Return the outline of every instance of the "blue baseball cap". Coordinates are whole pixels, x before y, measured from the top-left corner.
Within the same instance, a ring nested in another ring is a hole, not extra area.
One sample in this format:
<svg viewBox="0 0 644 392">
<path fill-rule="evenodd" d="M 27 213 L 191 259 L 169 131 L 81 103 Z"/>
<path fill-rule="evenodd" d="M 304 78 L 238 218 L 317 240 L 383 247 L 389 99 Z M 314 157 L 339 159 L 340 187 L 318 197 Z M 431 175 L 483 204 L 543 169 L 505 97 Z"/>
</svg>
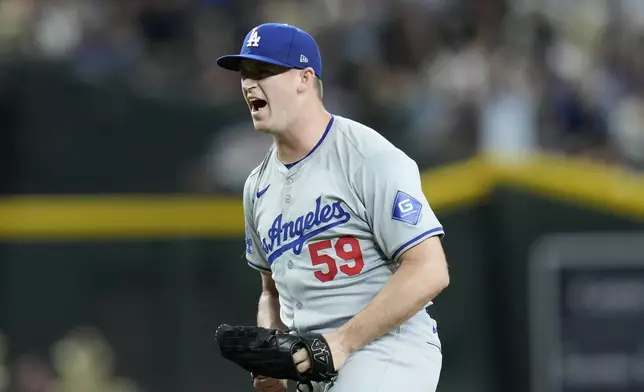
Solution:
<svg viewBox="0 0 644 392">
<path fill-rule="evenodd" d="M 240 62 L 244 59 L 250 59 L 268 63 L 292 69 L 303 69 L 311 66 L 318 78 L 322 78 L 322 63 L 319 48 L 314 38 L 308 33 L 301 29 L 291 25 L 276 23 L 266 23 L 253 28 L 245 37 L 239 54 L 223 56 L 217 59 L 217 64 L 223 68 L 234 71 L 239 71 Z"/>
</svg>

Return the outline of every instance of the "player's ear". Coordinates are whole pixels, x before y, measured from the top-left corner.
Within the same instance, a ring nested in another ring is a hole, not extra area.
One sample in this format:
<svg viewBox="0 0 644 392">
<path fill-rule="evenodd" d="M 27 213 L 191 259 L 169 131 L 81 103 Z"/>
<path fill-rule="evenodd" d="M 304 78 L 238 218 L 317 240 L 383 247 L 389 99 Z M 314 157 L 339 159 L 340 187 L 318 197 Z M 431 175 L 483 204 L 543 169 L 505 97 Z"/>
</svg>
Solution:
<svg viewBox="0 0 644 392">
<path fill-rule="evenodd" d="M 298 92 L 301 93 L 311 89 L 315 89 L 315 74 L 313 70 L 309 67 L 304 69 L 300 72 L 299 79 L 298 88 Z"/>
</svg>

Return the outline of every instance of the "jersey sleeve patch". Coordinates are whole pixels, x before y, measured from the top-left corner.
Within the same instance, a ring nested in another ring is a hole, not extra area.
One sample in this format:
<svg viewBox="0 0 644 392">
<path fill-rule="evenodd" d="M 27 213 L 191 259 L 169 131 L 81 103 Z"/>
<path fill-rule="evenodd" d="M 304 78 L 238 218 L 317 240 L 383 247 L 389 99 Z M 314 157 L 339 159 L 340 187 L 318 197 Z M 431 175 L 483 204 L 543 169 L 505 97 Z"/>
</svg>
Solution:
<svg viewBox="0 0 644 392">
<path fill-rule="evenodd" d="M 404 222 L 412 225 L 416 225 L 420 218 L 422 206 L 422 203 L 410 195 L 402 191 L 398 191 L 395 198 L 393 208 L 392 219 Z"/>
</svg>

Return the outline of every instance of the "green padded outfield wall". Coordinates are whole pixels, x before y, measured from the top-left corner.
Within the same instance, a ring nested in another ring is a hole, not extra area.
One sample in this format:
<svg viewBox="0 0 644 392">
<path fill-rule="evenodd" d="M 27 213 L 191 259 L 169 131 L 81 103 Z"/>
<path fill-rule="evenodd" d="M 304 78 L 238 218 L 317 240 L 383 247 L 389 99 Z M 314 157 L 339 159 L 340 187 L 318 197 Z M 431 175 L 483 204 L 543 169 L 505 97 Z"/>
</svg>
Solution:
<svg viewBox="0 0 644 392">
<path fill-rule="evenodd" d="M 101 83 L 87 83 L 77 79 L 64 64 L 50 64 L 23 62 L 0 63 L 0 162 L 0 193 L 50 194 L 55 193 L 75 194 L 84 193 L 176 193 L 185 189 L 185 173 L 207 153 L 216 131 L 232 124 L 247 115 L 243 105 L 228 107 L 210 107 L 180 96 L 175 96 L 172 100 L 136 94 L 121 84 L 108 80 Z"/>
</svg>

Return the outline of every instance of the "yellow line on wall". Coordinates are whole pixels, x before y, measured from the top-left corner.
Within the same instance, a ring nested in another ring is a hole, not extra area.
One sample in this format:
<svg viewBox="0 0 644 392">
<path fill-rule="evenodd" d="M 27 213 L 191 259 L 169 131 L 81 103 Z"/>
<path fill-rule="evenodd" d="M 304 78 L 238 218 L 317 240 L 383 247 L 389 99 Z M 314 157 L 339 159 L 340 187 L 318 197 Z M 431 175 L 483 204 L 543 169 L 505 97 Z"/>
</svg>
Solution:
<svg viewBox="0 0 644 392">
<path fill-rule="evenodd" d="M 427 171 L 421 175 L 424 193 L 434 211 L 442 211 L 474 204 L 484 200 L 493 190 L 495 174 L 492 166 L 487 163 L 485 159 L 476 157 L 463 163 L 448 165 Z"/>
<path fill-rule="evenodd" d="M 127 196 L 41 196 L 11 197 L 0 199 L 0 237 L 10 239 L 152 237 L 239 236 L 243 234 L 243 212 L 240 198 L 227 198 L 203 196 Z M 543 197 L 561 200 L 623 215 L 631 219 L 644 221 L 644 177 L 611 167 L 575 159 L 550 156 L 536 156 L 519 165 L 509 166 L 481 157 L 431 170 L 422 175 L 423 187 L 432 207 L 439 212 L 484 201 L 497 185 L 509 185 Z"/>
<path fill-rule="evenodd" d="M 640 220 L 644 221 L 644 176 L 639 173 L 631 172 L 608 165 L 577 159 L 562 157 L 541 155 L 536 156 L 517 167 L 497 165 L 493 169 L 496 177 L 495 184 L 506 184 L 546 198 L 559 200 L 614 214 L 621 215 L 635 221 Z"/>
<path fill-rule="evenodd" d="M 140 236 L 164 237 L 169 236 L 218 236 L 237 235 L 243 232 L 243 215 L 241 203 L 236 199 L 197 197 L 160 197 L 126 196 L 112 197 L 106 196 L 66 197 L 50 196 L 48 197 L 25 197 L 7 198 L 0 200 L 0 237 L 11 238 L 40 237 L 74 237 L 85 238 L 89 237 Z"/>
</svg>

